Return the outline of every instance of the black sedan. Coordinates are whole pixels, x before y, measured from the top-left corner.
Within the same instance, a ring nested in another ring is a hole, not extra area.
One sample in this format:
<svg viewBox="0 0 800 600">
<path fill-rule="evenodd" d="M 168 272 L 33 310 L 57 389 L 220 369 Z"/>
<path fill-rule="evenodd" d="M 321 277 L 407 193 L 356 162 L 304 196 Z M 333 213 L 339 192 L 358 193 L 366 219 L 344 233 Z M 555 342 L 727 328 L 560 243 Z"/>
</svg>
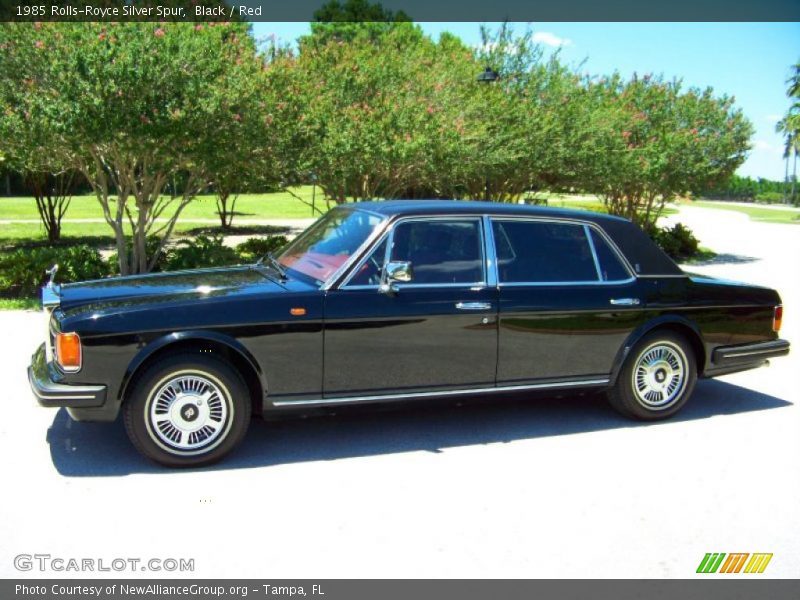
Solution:
<svg viewBox="0 0 800 600">
<path fill-rule="evenodd" d="M 473 202 L 437 201 L 389 201 L 343 205 L 329 212 L 274 257 L 269 255 L 254 265 L 114 278 L 59 286 L 52 283 L 42 290 L 49 334 L 28 368 L 31 387 L 42 406 L 65 407 L 75 420 L 112 421 L 122 412 L 129 438 L 144 455 L 167 466 L 197 466 L 220 459 L 243 439 L 252 415 L 305 414 L 338 405 L 392 403 L 438 397 L 536 391 L 605 390 L 614 409 L 629 417 L 648 420 L 668 418 L 681 409 L 690 397 L 698 376 L 710 377 L 764 365 L 769 358 L 788 354 L 790 344 L 778 337 L 782 313 L 780 296 L 772 289 L 684 274 L 637 226 L 624 219 L 586 212 Z"/>
</svg>

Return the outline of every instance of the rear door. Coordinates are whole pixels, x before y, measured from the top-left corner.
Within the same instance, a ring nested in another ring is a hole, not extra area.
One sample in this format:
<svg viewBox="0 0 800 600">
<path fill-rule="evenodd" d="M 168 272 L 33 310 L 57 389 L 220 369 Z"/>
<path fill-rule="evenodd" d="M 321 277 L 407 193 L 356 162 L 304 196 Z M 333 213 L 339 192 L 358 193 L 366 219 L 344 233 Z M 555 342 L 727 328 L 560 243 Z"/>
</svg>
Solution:
<svg viewBox="0 0 800 600">
<path fill-rule="evenodd" d="M 631 332 L 642 322 L 644 314 L 639 282 L 603 232 L 592 223 L 538 219 L 492 218 L 492 227 L 497 253 L 500 310 L 499 314 L 498 385 L 523 385 L 549 380 L 600 380 L 608 377 L 616 354 Z"/>
<path fill-rule="evenodd" d="M 494 386 L 497 357 L 497 288 L 487 286 L 487 263 L 484 253 L 483 220 L 479 217 L 454 217 L 405 218 L 394 225 L 372 253 L 355 268 L 353 276 L 342 286 L 329 292 L 326 299 L 324 357 L 324 394 L 326 398 L 427 392 Z M 414 275 L 412 282 L 396 284 L 396 294 L 379 293 L 380 275 L 386 260 L 411 262 Z"/>
</svg>

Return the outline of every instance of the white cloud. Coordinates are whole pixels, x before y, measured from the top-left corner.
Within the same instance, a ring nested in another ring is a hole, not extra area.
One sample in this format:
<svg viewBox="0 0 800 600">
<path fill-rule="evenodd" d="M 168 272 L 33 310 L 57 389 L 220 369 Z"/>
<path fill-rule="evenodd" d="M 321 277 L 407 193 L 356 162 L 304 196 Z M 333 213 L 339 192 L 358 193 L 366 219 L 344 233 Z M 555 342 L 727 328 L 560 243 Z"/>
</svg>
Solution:
<svg viewBox="0 0 800 600">
<path fill-rule="evenodd" d="M 783 156 L 783 145 L 772 143 L 762 139 L 757 139 L 752 141 L 753 151 L 756 152 L 760 152 L 772 156 Z"/>
<path fill-rule="evenodd" d="M 550 32 L 535 32 L 532 37 L 532 41 L 553 47 L 567 46 L 572 45 L 572 40 L 567 38 L 562 38 Z"/>
</svg>

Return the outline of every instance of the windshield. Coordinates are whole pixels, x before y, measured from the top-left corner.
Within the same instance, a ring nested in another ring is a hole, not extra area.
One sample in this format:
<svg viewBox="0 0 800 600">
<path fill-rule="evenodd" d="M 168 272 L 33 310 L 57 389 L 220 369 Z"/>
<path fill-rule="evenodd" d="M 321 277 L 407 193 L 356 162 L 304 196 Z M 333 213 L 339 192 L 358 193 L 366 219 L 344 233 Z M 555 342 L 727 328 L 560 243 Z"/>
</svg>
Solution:
<svg viewBox="0 0 800 600">
<path fill-rule="evenodd" d="M 286 247 L 277 258 L 278 262 L 288 269 L 312 278 L 320 284 L 328 280 L 361 246 L 375 229 L 384 220 L 380 216 L 358 210 L 348 209 L 334 209 L 301 234 Z"/>
</svg>

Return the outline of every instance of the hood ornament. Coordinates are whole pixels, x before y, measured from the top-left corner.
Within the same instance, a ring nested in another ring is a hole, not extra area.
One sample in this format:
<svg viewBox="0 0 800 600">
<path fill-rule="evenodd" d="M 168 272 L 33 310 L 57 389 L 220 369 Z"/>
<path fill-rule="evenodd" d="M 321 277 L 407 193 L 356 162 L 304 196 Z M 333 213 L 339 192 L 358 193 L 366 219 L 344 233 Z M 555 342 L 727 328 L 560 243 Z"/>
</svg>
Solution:
<svg viewBox="0 0 800 600">
<path fill-rule="evenodd" d="M 47 285 L 48 288 L 53 288 L 55 283 L 55 277 L 59 268 L 58 264 L 54 264 L 51 268 L 46 270 L 46 274 L 49 275 L 49 279 Z"/>
</svg>

